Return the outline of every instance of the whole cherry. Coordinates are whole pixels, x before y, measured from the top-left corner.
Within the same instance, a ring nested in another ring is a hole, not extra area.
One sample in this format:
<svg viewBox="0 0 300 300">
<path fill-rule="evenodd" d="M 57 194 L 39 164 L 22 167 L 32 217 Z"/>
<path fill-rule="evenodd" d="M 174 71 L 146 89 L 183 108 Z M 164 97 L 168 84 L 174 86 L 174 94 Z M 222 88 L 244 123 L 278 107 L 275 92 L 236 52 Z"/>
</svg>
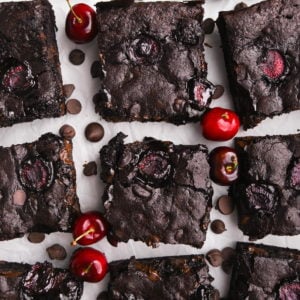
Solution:
<svg viewBox="0 0 300 300">
<path fill-rule="evenodd" d="M 219 107 L 215 107 L 207 111 L 203 116 L 201 122 L 203 135 L 206 139 L 216 141 L 224 141 L 228 140 L 232 138 L 236 135 L 238 131 L 240 126 L 240 122 L 239 118 L 235 112 L 229 109 Z"/>
<path fill-rule="evenodd" d="M 74 240 L 71 244 L 75 246 L 76 244 L 85 245 L 90 245 L 102 239 L 107 233 L 107 223 L 102 214 L 96 211 L 90 211 L 85 213 L 84 213 L 77 218 L 74 224 L 73 229 L 73 236 Z"/>
<path fill-rule="evenodd" d="M 97 250 L 90 247 L 86 247 L 84 248 L 80 248 L 74 252 L 70 260 L 70 265 L 69 267 L 72 274 L 77 277 L 85 281 L 90 282 L 99 282 L 104 278 L 108 271 L 108 264 L 105 255 L 101 252 Z"/>
<path fill-rule="evenodd" d="M 229 185 L 238 178 L 238 160 L 237 155 L 234 149 L 229 147 L 222 146 L 216 148 L 212 150 L 209 156 L 210 172 L 210 176 L 212 180 L 216 183 L 224 186 Z"/>
<path fill-rule="evenodd" d="M 70 1 L 66 0 L 70 8 L 70 10 L 67 16 L 66 21 L 65 31 L 68 38 L 75 42 L 80 44 L 85 43 L 92 41 L 95 37 L 97 33 L 96 14 L 93 8 L 86 4 L 82 3 L 77 4 L 71 7 Z"/>
</svg>

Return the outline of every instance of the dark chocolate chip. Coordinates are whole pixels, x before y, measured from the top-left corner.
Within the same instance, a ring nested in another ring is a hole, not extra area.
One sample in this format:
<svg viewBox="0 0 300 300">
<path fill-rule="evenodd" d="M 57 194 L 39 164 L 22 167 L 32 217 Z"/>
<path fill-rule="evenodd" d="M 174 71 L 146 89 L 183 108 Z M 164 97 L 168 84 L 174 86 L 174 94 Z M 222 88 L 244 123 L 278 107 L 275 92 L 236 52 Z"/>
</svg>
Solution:
<svg viewBox="0 0 300 300">
<path fill-rule="evenodd" d="M 97 165 L 95 161 L 91 161 L 86 164 L 84 164 L 83 174 L 86 176 L 98 175 L 97 174 Z"/>
<path fill-rule="evenodd" d="M 66 139 L 70 139 L 69 140 L 73 139 L 76 134 L 75 129 L 70 125 L 66 124 L 62 126 L 59 130 L 59 132 L 60 136 Z"/>
<path fill-rule="evenodd" d="M 71 63 L 75 65 L 79 65 L 83 63 L 85 59 L 85 55 L 83 51 L 79 49 L 75 49 L 71 51 L 69 55 L 69 59 Z"/>
<path fill-rule="evenodd" d="M 92 142 L 97 142 L 99 141 L 103 138 L 104 134 L 104 129 L 102 125 L 98 123 L 94 122 L 89 124 L 88 124 L 85 130 L 85 135 L 87 139 L 88 140 Z"/>
<path fill-rule="evenodd" d="M 47 252 L 50 258 L 50 259 L 63 260 L 65 259 L 67 255 L 66 251 L 64 247 L 58 244 L 54 244 L 46 249 Z"/>
<path fill-rule="evenodd" d="M 220 234 L 224 232 L 225 231 L 226 231 L 225 225 L 223 221 L 218 219 L 213 221 L 212 220 L 211 226 L 211 230 L 216 234 Z"/>
<path fill-rule="evenodd" d="M 242 2 L 241 2 L 237 4 L 234 8 L 235 11 L 248 7 L 248 5 L 246 3 Z"/>
<path fill-rule="evenodd" d="M 215 90 L 212 96 L 212 100 L 213 98 L 214 100 L 220 98 L 224 93 L 224 87 L 221 85 L 216 85 L 215 88 Z"/>
<path fill-rule="evenodd" d="M 222 266 L 223 271 L 228 274 L 230 273 L 234 262 L 235 261 L 236 253 L 235 249 L 234 249 L 230 247 L 226 247 L 221 251 L 223 259 Z"/>
<path fill-rule="evenodd" d="M 69 98 L 72 94 L 75 88 L 74 84 L 67 84 L 63 85 L 63 93 L 66 98 Z"/>
<path fill-rule="evenodd" d="M 98 61 L 94 61 L 91 66 L 91 69 L 90 70 L 92 78 L 99 78 L 97 77 L 103 78 L 104 75 L 102 70 L 102 66 L 100 62 Z"/>
<path fill-rule="evenodd" d="M 104 291 L 102 292 L 98 295 L 96 300 L 109 300 L 109 295 L 107 291 Z"/>
<path fill-rule="evenodd" d="M 71 100 L 67 101 L 66 105 L 68 113 L 72 114 L 76 114 L 80 113 L 82 106 L 79 100 L 75 99 L 69 99 Z"/>
<path fill-rule="evenodd" d="M 234 210 L 234 202 L 232 198 L 227 195 L 222 195 L 224 196 L 219 197 L 217 201 L 216 209 L 218 209 L 222 214 L 227 215 L 231 214 Z"/>
<path fill-rule="evenodd" d="M 202 26 L 201 26 L 205 34 L 211 34 L 213 32 L 215 25 L 215 23 L 213 19 L 209 18 L 208 18 L 203 21 Z"/>
<path fill-rule="evenodd" d="M 110 244 L 114 247 L 118 247 L 117 246 L 119 242 L 117 237 L 112 231 L 108 231 L 107 235 L 107 239 Z"/>
<path fill-rule="evenodd" d="M 29 234 L 27 238 L 31 243 L 40 243 L 45 239 L 45 235 L 44 233 L 36 232 L 33 232 L 29 233 Z"/>
<path fill-rule="evenodd" d="M 212 249 L 206 254 L 206 258 L 210 264 L 214 267 L 218 267 L 222 265 L 223 259 L 221 251 L 217 249 Z"/>
</svg>

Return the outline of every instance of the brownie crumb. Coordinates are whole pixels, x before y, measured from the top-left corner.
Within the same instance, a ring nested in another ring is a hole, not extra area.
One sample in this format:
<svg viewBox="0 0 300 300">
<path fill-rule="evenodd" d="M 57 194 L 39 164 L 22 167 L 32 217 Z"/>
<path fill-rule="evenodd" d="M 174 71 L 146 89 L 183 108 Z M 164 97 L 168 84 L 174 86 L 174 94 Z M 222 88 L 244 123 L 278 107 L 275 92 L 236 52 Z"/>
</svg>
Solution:
<svg viewBox="0 0 300 300">
<path fill-rule="evenodd" d="M 82 106 L 79 100 L 75 99 L 70 99 L 66 104 L 67 109 L 68 113 L 73 114 L 79 114 L 81 112 Z"/>
<path fill-rule="evenodd" d="M 66 124 L 62 126 L 59 131 L 60 136 L 69 140 L 73 139 L 76 134 L 76 133 L 75 129 L 70 125 Z"/>
<path fill-rule="evenodd" d="M 83 174 L 86 176 L 98 175 L 97 174 L 97 165 L 95 161 L 91 161 L 86 164 L 84 164 Z"/>
<path fill-rule="evenodd" d="M 224 94 L 224 90 L 225 90 L 223 86 L 221 85 L 216 85 L 215 88 L 215 90 L 212 96 L 213 101 L 214 100 L 219 98 Z"/>
<path fill-rule="evenodd" d="M 64 85 L 63 86 L 63 93 L 66 98 L 69 98 L 72 94 L 75 89 L 75 85 L 73 84 L 66 84 Z"/>
<path fill-rule="evenodd" d="M 212 221 L 211 226 L 211 230 L 216 234 L 220 234 L 227 230 L 226 229 L 224 222 L 221 220 L 217 219 L 217 220 Z"/>
<path fill-rule="evenodd" d="M 80 65 L 84 62 L 85 58 L 85 54 L 82 50 L 78 49 L 75 49 L 71 51 L 69 55 L 69 59 L 72 64 L 76 65 Z"/>
<path fill-rule="evenodd" d="M 214 267 L 218 267 L 222 265 L 223 259 L 223 257 L 221 251 L 217 249 L 213 249 L 209 251 L 208 251 L 206 255 L 206 258 L 210 264 Z"/>
<path fill-rule="evenodd" d="M 248 7 L 248 5 L 246 3 L 242 2 L 241 2 L 237 4 L 234 8 L 235 11 Z"/>
<path fill-rule="evenodd" d="M 64 247 L 58 244 L 54 244 L 46 249 L 46 250 L 48 254 L 50 259 L 55 260 L 53 259 L 60 260 L 64 260 L 67 256 L 67 255 L 66 251 Z"/>
<path fill-rule="evenodd" d="M 92 142 L 97 142 L 99 141 L 103 138 L 104 134 L 104 129 L 102 125 L 98 123 L 94 122 L 89 124 L 88 124 L 85 130 L 85 135 L 87 139 L 88 140 Z"/>
<path fill-rule="evenodd" d="M 27 239 L 32 243 L 40 243 L 45 240 L 45 235 L 44 233 L 36 232 L 31 232 L 30 234 L 29 232 Z"/>
<path fill-rule="evenodd" d="M 201 26 L 205 34 L 210 34 L 214 31 L 215 23 L 213 19 L 209 18 L 208 18 L 203 21 L 202 26 Z"/>
<path fill-rule="evenodd" d="M 90 70 L 92 78 L 96 78 L 100 77 L 103 78 L 104 76 L 104 72 L 103 74 L 101 63 L 98 61 L 94 61 L 91 66 L 91 70 Z"/>
<path fill-rule="evenodd" d="M 229 195 L 224 195 L 220 197 L 219 197 L 217 201 L 216 209 L 218 209 L 222 214 L 227 215 L 231 214 L 234 210 L 234 203 L 233 198 L 228 196 Z"/>
</svg>

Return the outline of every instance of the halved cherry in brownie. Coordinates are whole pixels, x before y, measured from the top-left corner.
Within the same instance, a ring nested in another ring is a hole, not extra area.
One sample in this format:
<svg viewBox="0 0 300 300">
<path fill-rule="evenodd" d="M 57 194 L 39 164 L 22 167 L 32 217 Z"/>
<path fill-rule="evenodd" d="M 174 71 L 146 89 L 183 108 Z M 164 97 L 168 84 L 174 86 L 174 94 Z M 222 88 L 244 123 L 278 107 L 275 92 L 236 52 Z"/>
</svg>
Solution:
<svg viewBox="0 0 300 300">
<path fill-rule="evenodd" d="M 300 160 L 298 160 L 294 162 L 290 172 L 290 186 L 295 189 L 298 190 L 300 190 Z"/>
<path fill-rule="evenodd" d="M 209 104 L 211 96 L 214 91 L 214 87 L 208 82 L 200 79 L 195 78 L 191 78 L 187 83 L 187 92 L 189 96 L 189 100 L 194 100 L 197 105 L 201 107 L 206 106 Z"/>
<path fill-rule="evenodd" d="M 280 286 L 279 291 L 279 300 L 296 300 L 300 299 L 300 282 L 294 281 L 292 282 L 287 282 Z"/>
</svg>

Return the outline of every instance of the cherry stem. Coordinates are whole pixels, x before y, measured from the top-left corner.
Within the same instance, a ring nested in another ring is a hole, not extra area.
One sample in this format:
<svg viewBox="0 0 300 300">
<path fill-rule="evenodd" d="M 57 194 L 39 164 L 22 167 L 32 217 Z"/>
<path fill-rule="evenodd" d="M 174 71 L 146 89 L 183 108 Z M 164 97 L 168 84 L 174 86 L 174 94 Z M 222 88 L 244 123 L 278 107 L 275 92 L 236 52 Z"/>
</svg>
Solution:
<svg viewBox="0 0 300 300">
<path fill-rule="evenodd" d="M 81 18 L 76 14 L 73 8 L 70 3 L 70 0 L 66 0 L 70 8 L 70 9 L 75 17 L 77 21 L 77 22 L 81 24 L 83 22 Z"/>
<path fill-rule="evenodd" d="M 75 239 L 75 241 L 74 239 L 71 243 L 72 246 L 76 246 L 77 245 L 77 241 L 89 234 L 95 232 L 95 229 L 94 228 L 90 228 L 90 229 L 86 231 Z"/>
<path fill-rule="evenodd" d="M 87 266 L 88 267 L 83 270 L 83 275 L 86 275 L 89 271 L 93 265 L 93 262 L 92 262 Z"/>
<path fill-rule="evenodd" d="M 227 112 L 226 112 L 222 114 L 221 117 L 226 120 L 230 119 L 229 118 L 229 116 Z"/>
</svg>

